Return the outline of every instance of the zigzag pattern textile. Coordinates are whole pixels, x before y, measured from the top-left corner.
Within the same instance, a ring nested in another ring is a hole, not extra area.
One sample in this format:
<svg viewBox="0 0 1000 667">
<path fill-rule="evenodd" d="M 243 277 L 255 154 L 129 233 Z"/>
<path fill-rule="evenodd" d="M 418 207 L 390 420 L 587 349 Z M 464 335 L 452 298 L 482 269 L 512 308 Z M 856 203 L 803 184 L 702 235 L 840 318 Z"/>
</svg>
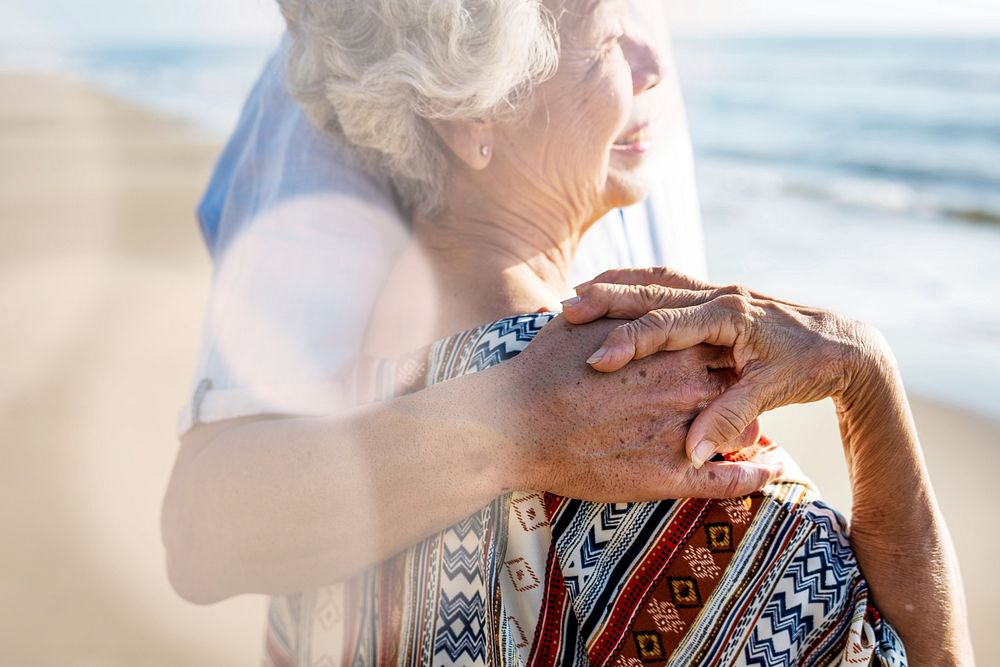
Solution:
<svg viewBox="0 0 1000 667">
<path fill-rule="evenodd" d="M 527 490 L 500 496 L 470 516 L 359 575 L 330 587 L 272 599 L 264 665 L 321 667 L 382 665 L 419 666 L 578 667 L 864 665 L 903 667 L 907 657 L 898 636 L 869 602 L 868 590 L 846 536 L 844 519 L 820 500 L 812 485 L 795 471 L 789 477 L 745 498 L 722 500 L 686 499 L 614 504 L 595 503 Z M 359 384 L 371 398 L 383 398 L 488 368 L 518 355 L 556 314 L 538 313 L 505 318 L 436 342 L 421 359 L 378 363 Z M 753 451 L 740 454 L 784 457 L 787 471 L 798 470 L 783 451 L 763 437 Z M 422 382 L 413 383 L 414 368 L 425 374 Z"/>
</svg>

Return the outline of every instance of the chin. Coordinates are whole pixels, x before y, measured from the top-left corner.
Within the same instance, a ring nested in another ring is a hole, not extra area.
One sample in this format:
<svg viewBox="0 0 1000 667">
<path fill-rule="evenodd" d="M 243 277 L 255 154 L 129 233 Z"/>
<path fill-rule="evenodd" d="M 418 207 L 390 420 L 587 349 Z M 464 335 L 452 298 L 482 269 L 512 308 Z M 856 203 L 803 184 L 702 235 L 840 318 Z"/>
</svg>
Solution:
<svg viewBox="0 0 1000 667">
<path fill-rule="evenodd" d="M 610 208 L 623 208 L 640 202 L 648 196 L 650 189 L 650 184 L 644 170 L 632 171 L 625 171 L 613 170 L 609 172 L 606 191 L 608 195 L 607 200 Z"/>
</svg>

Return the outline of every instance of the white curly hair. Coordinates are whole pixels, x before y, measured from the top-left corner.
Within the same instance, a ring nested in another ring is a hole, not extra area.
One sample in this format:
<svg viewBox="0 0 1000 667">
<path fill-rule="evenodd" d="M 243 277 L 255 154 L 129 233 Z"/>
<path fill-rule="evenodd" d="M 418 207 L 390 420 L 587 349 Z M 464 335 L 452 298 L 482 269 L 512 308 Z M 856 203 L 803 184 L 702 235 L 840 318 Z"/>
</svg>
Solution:
<svg viewBox="0 0 1000 667">
<path fill-rule="evenodd" d="M 462 119 L 498 120 L 511 117 L 535 86 L 553 74 L 558 66 L 559 48 L 556 22 L 539 0 L 278 0 L 290 35 L 287 68 L 287 86 L 315 125 L 324 131 L 340 135 L 374 171 L 388 175 L 405 207 L 429 213 L 439 207 L 447 172 L 446 149 L 429 124 L 431 120 Z"/>
</svg>

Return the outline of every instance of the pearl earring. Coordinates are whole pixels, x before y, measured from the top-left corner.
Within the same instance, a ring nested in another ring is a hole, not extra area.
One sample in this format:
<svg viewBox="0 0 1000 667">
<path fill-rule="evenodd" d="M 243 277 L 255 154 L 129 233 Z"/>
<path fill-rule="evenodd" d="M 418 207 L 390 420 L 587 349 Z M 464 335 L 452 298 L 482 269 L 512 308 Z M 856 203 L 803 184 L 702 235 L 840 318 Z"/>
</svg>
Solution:
<svg viewBox="0 0 1000 667">
<path fill-rule="evenodd" d="M 481 156 L 485 158 L 489 156 L 490 149 L 488 145 L 481 145 L 480 150 L 480 152 Z"/>
</svg>

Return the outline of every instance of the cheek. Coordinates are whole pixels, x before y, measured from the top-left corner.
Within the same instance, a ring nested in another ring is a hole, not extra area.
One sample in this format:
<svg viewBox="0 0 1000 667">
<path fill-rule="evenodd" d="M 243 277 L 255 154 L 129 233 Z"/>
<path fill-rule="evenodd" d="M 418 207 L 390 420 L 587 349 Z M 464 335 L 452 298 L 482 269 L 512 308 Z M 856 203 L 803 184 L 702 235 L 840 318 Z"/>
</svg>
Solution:
<svg viewBox="0 0 1000 667">
<path fill-rule="evenodd" d="M 631 74 L 627 67 L 617 63 L 610 63 L 605 71 L 601 73 L 599 84 L 595 88 L 590 98 L 591 108 L 584 112 L 588 118 L 592 119 L 595 133 L 599 133 L 608 145 L 625 129 L 632 108 L 632 89 Z"/>
<path fill-rule="evenodd" d="M 633 83 L 631 70 L 622 58 L 623 66 L 618 68 L 615 75 L 613 84 L 621 128 L 623 129 L 631 114 L 633 103 Z"/>
<path fill-rule="evenodd" d="M 564 177 L 572 172 L 574 181 L 587 182 L 602 178 L 610 161 L 610 146 L 626 126 L 632 109 L 632 86 L 631 73 L 622 55 L 618 55 L 597 68 L 574 67 L 565 63 L 558 77 L 543 85 L 538 105 L 531 114 L 530 120 L 515 139 L 521 153 L 530 162 L 537 162 L 542 168 L 555 170 Z"/>
</svg>

